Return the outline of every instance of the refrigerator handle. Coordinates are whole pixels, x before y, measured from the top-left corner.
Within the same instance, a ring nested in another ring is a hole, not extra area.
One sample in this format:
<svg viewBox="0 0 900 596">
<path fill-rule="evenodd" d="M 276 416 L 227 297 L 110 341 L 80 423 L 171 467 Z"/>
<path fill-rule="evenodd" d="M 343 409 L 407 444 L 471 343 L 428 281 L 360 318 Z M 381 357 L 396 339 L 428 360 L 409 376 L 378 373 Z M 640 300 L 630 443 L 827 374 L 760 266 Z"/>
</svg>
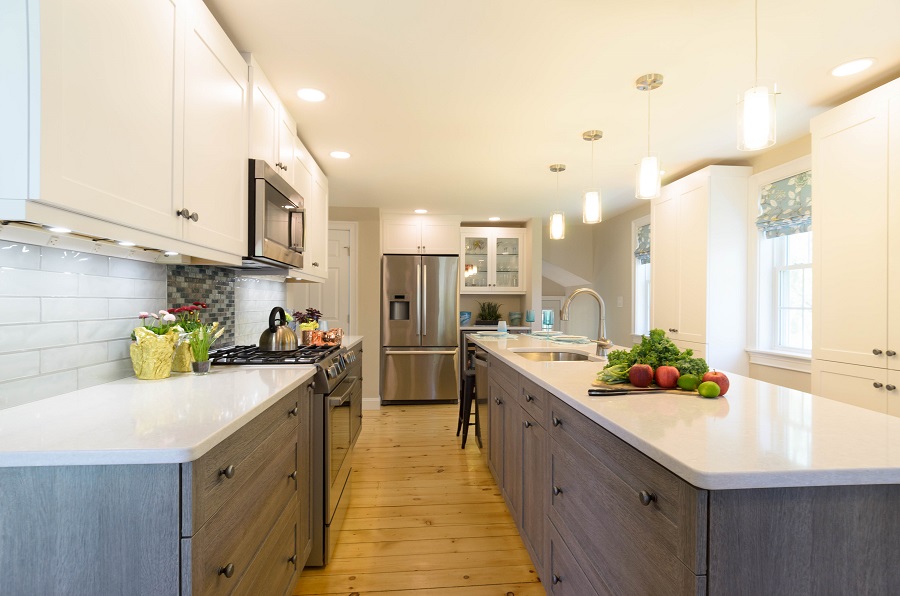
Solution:
<svg viewBox="0 0 900 596">
<path fill-rule="evenodd" d="M 417 336 L 421 336 L 421 329 L 422 325 L 421 316 L 421 301 L 422 297 L 421 284 L 421 265 L 416 268 L 416 280 L 417 302 L 416 316 L 417 318 Z"/>
<path fill-rule="evenodd" d="M 423 264 L 422 267 L 423 271 L 422 280 L 422 292 L 423 296 L 422 299 L 422 318 L 423 322 L 422 326 L 423 328 L 422 333 L 423 337 L 427 335 L 427 298 L 428 294 L 427 285 L 427 265 Z"/>
</svg>

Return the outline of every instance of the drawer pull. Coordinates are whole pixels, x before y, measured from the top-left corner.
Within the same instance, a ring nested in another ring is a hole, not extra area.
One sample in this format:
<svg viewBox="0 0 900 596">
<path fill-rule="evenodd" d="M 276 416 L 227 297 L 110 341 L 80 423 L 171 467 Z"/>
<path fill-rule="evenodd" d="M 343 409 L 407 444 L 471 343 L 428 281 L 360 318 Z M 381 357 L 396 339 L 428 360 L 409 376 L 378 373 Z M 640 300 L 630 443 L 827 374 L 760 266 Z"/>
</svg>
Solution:
<svg viewBox="0 0 900 596">
<path fill-rule="evenodd" d="M 288 560 L 289 563 L 296 565 L 298 559 L 296 554 L 293 554 Z"/>
<path fill-rule="evenodd" d="M 872 353 L 877 356 L 877 355 L 881 355 L 883 353 L 882 350 L 876 348 L 872 350 Z"/>
<path fill-rule="evenodd" d="M 896 355 L 896 351 L 892 350 L 887 350 L 886 353 L 887 356 L 892 357 Z"/>
<path fill-rule="evenodd" d="M 220 470 L 220 475 L 222 475 L 229 479 L 233 478 L 235 473 L 235 469 L 234 465 L 230 465 L 225 468 Z"/>
<path fill-rule="evenodd" d="M 873 387 L 877 389 L 879 389 L 883 387 L 883 384 L 879 382 L 873 382 Z"/>
<path fill-rule="evenodd" d="M 298 473 L 295 469 L 289 476 L 292 480 L 296 480 L 297 478 Z"/>
<path fill-rule="evenodd" d="M 641 504 L 645 506 L 649 506 L 653 502 L 657 500 L 657 496 L 653 493 L 646 491 L 640 491 L 639 496 Z"/>
<path fill-rule="evenodd" d="M 551 578 L 552 584 L 557 585 L 555 584 L 559 584 L 562 581 L 560 577 L 558 575 L 554 574 L 553 574 Z"/>
<path fill-rule="evenodd" d="M 887 384 L 885 388 L 889 391 L 894 391 L 896 388 L 897 387 L 891 384 Z"/>
<path fill-rule="evenodd" d="M 227 578 L 231 578 L 234 574 L 234 566 L 231 562 L 225 566 L 219 569 L 219 575 L 223 575 Z"/>
<path fill-rule="evenodd" d="M 562 489 L 557 486 L 553 486 L 553 487 L 552 491 L 555 496 L 559 496 L 563 492 Z"/>
<path fill-rule="evenodd" d="M 561 420 L 558 417 L 554 416 L 552 418 L 552 422 L 553 426 L 558 426 L 561 424 Z"/>
<path fill-rule="evenodd" d="M 297 416 L 299 411 L 297 406 L 295 406 L 289 411 L 289 415 L 296 417 Z"/>
<path fill-rule="evenodd" d="M 533 425 L 529 422 L 531 421 L 526 420 L 525 422 L 524 420 L 524 426 L 525 428 L 529 428 Z"/>
<path fill-rule="evenodd" d="M 495 401 L 497 405 L 501 405 L 502 403 L 502 402 L 499 398 L 495 398 Z"/>
<path fill-rule="evenodd" d="M 525 395 L 525 401 L 528 402 L 532 402 L 534 398 L 533 397 L 533 396 L 527 393 Z"/>
</svg>

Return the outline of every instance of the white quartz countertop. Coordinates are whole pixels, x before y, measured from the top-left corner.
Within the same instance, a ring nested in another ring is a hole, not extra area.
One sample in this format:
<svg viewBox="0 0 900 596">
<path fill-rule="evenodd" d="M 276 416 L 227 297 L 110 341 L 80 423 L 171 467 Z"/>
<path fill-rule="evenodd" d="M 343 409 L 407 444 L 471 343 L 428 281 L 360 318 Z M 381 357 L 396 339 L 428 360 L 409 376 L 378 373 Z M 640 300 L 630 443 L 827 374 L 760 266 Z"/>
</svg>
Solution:
<svg viewBox="0 0 900 596">
<path fill-rule="evenodd" d="M 900 483 L 900 418 L 729 373 L 730 387 L 725 397 L 704 400 L 695 393 L 675 394 L 664 393 L 592 397 L 586 391 L 606 362 L 533 362 L 511 351 L 529 347 L 577 350 L 593 354 L 595 345 L 563 346 L 531 337 L 521 337 L 514 341 L 472 341 L 554 394 L 569 405 L 692 484 L 703 489 L 727 489 Z"/>
<path fill-rule="evenodd" d="M 279 399 L 315 374 L 315 366 L 217 366 L 206 376 L 196 376 L 190 373 L 175 373 L 167 379 L 151 381 L 129 378 L 61 395 L 0 411 L 0 467 L 33 466 L 185 463 L 196 460 Z"/>
</svg>

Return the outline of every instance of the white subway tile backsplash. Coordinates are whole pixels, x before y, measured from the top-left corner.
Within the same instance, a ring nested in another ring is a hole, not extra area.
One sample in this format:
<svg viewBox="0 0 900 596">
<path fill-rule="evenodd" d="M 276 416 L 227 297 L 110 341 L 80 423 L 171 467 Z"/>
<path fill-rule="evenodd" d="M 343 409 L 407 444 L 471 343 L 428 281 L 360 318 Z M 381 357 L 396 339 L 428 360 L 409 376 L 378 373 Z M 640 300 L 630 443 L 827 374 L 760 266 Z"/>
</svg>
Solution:
<svg viewBox="0 0 900 596">
<path fill-rule="evenodd" d="M 4 267 L 0 269 L 0 296 L 78 296 L 78 275 L 25 269 L 8 268 Z"/>
<path fill-rule="evenodd" d="M 131 340 L 130 339 L 116 340 L 109 341 L 106 345 L 108 349 L 107 360 L 110 361 L 126 358 L 130 358 L 130 350 Z"/>
<path fill-rule="evenodd" d="M 78 322 L 78 339 L 80 343 L 114 340 L 129 338 L 134 328 L 141 323 L 135 318 L 133 319 L 115 319 L 99 321 L 82 321 Z"/>
<path fill-rule="evenodd" d="M 138 319 L 139 312 L 148 312 L 155 313 L 168 307 L 164 296 L 157 298 L 128 298 L 124 299 L 116 298 L 109 300 L 109 318 L 127 318 L 134 319 L 135 325 L 139 324 Z"/>
<path fill-rule="evenodd" d="M 166 282 L 166 266 L 161 264 L 110 257 L 109 260 L 109 275 L 112 277 L 161 281 Z"/>
<path fill-rule="evenodd" d="M 71 321 L 105 319 L 109 316 L 109 301 L 103 298 L 45 298 L 40 299 L 41 320 L 45 322 L 62 321 Z"/>
<path fill-rule="evenodd" d="M 0 384 L 0 409 L 8 408 L 53 396 L 74 391 L 78 389 L 78 378 L 77 371 L 73 370 L 59 373 L 32 377 Z"/>
<path fill-rule="evenodd" d="M 108 360 L 108 350 L 106 342 L 100 342 L 65 347 L 44 349 L 40 351 L 40 373 L 46 373 L 98 364 Z"/>
<path fill-rule="evenodd" d="M 79 273 L 104 276 L 109 274 L 109 257 L 100 255 L 69 250 L 63 250 L 50 247 L 41 247 L 41 270 L 68 273 Z"/>
<path fill-rule="evenodd" d="M 21 269 L 40 269 L 40 248 L 26 244 L 4 241 L 0 241 L 0 267 L 11 267 Z"/>
<path fill-rule="evenodd" d="M 104 276 L 78 275 L 78 296 L 87 297 L 114 298 L 123 298 L 132 297 L 134 293 L 135 280 L 120 278 L 113 278 Z"/>
<path fill-rule="evenodd" d="M 133 281 L 133 290 L 131 296 L 138 298 L 166 298 L 166 282 L 162 281 L 144 280 L 138 279 Z"/>
<path fill-rule="evenodd" d="M 40 372 L 39 367 L 39 353 L 34 351 L 18 352 L 4 355 L 0 355 L 0 382 L 23 377 L 27 377 L 36 375 Z"/>
<path fill-rule="evenodd" d="M 15 323 L 24 323 L 37 322 L 41 320 L 41 301 L 36 298 L 4 298 L 0 297 L 0 325 Z"/>
<path fill-rule="evenodd" d="M 124 359 L 81 368 L 78 369 L 78 377 L 77 381 L 78 389 L 82 389 L 93 386 L 113 381 L 134 375 L 134 373 L 130 359 Z"/>
<path fill-rule="evenodd" d="M 0 353 L 36 349 L 64 345 L 71 345 L 77 343 L 78 331 L 78 323 L 74 322 L 64 323 L 37 323 L 22 325 L 8 325 L 0 326 Z"/>
</svg>

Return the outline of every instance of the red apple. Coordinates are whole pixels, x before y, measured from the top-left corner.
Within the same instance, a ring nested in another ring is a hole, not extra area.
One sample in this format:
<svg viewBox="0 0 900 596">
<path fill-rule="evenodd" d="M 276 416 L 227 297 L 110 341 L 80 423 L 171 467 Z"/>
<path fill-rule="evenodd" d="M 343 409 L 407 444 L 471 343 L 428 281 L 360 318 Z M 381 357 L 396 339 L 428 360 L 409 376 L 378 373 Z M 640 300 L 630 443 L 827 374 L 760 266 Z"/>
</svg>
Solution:
<svg viewBox="0 0 900 596">
<path fill-rule="evenodd" d="M 730 381 L 724 373 L 713 370 L 704 374 L 702 378 L 702 382 L 710 381 L 716 383 L 720 388 L 720 396 L 724 396 L 730 387 Z"/>
<path fill-rule="evenodd" d="M 629 379 L 630 383 L 636 387 L 649 387 L 653 380 L 653 370 L 651 366 L 646 364 L 635 364 L 628 370 Z"/>
<path fill-rule="evenodd" d="M 675 388 L 680 375 L 680 373 L 676 367 L 665 365 L 657 368 L 655 375 L 656 384 L 660 387 L 665 388 Z"/>
</svg>

